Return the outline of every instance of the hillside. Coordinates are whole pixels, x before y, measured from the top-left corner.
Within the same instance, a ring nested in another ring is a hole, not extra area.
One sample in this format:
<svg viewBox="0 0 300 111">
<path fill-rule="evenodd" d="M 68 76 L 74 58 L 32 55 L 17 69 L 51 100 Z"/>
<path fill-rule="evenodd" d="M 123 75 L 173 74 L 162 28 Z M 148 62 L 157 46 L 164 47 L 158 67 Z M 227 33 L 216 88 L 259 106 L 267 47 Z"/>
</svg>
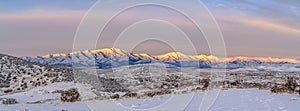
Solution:
<svg viewBox="0 0 300 111">
<path fill-rule="evenodd" d="M 34 87 L 43 86 L 56 82 L 68 81 L 72 81 L 75 79 L 72 75 L 73 71 L 71 68 L 65 67 L 58 67 L 46 66 L 35 63 L 28 62 L 19 58 L 6 55 L 0 54 L 0 92 L 2 91 L 6 93 L 22 91 L 30 89 Z"/>
</svg>

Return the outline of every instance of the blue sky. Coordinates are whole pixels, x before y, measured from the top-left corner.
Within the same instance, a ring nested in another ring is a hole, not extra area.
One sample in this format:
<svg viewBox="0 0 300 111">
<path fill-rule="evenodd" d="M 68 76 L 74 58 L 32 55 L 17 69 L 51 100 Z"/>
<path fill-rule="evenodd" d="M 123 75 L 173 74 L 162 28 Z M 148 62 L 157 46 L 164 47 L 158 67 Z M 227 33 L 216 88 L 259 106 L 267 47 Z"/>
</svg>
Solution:
<svg viewBox="0 0 300 111">
<path fill-rule="evenodd" d="M 228 52 L 228 56 L 237 56 L 239 55 L 254 56 L 291 57 L 296 58 L 300 58 L 300 53 L 298 49 L 300 46 L 300 1 L 296 0 L 217 0 L 202 0 L 216 19 L 223 33 Z M 27 56 L 42 55 L 50 53 L 55 53 L 70 52 L 72 49 L 72 43 L 77 27 L 85 13 L 97 0 L 28 0 L 24 1 L 16 0 L 2 0 L 0 3 L 0 52 L 18 56 Z M 202 42 L 196 43 L 198 48 L 198 52 L 208 54 L 207 45 L 203 42 L 203 39 L 198 39 Z M 148 53 L 159 54 L 171 51 L 167 48 L 160 51 L 156 51 L 155 48 L 148 51 L 153 51 Z M 147 12 L 146 8 L 143 10 L 136 11 L 138 15 L 146 12 L 157 16 L 159 15 L 155 12 Z M 108 47 L 109 41 L 105 41 L 104 43 L 100 43 L 99 48 Z M 147 43 L 144 45 L 140 45 L 147 47 Z M 109 13 L 109 7 L 106 11 Z M 157 45 L 161 47 L 165 45 Z M 153 44 L 151 41 L 148 44 Z"/>
<path fill-rule="evenodd" d="M 0 1 L 0 8 L 2 12 L 17 12 L 30 10 L 41 9 L 47 10 L 45 9 L 52 10 L 85 10 L 89 9 L 91 5 L 92 5 L 97 1 L 95 0 L 20 0 L 4 0 Z"/>
</svg>

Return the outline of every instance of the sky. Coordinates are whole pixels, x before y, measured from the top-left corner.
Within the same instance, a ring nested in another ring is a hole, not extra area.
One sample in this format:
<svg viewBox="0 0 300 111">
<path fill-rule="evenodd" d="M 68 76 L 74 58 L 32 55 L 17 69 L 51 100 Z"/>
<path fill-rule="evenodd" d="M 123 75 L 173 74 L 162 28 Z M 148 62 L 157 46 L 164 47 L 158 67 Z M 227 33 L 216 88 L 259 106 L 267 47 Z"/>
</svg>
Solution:
<svg viewBox="0 0 300 111">
<path fill-rule="evenodd" d="M 252 56 L 275 57 L 283 57 L 300 58 L 300 1 L 296 0 L 205 0 L 201 0 L 206 6 L 215 18 L 223 34 L 224 39 L 228 56 Z M 0 53 L 8 54 L 16 56 L 30 56 L 43 55 L 51 53 L 63 53 L 72 51 L 73 40 L 77 29 L 86 12 L 91 8 L 93 4 L 97 2 L 96 0 L 28 0 L 24 1 L 14 0 L 2 0 L 0 3 Z M 143 18 L 155 17 L 159 19 L 169 20 L 181 27 L 193 33 L 193 27 L 182 16 L 170 11 L 157 7 L 146 6 L 125 12 L 118 17 L 114 23 L 109 27 L 118 27 L 110 29 L 115 29 L 124 27 L 136 20 Z M 140 43 L 133 48 L 133 52 L 138 53 L 148 53 L 157 55 L 172 51 L 172 45 L 175 45 L 178 50 L 187 54 L 194 49 L 186 49 L 184 42 L 178 41 L 171 45 L 158 40 L 148 40 Z M 205 39 L 202 34 L 198 32 L 194 32 L 195 34 L 191 39 L 196 48 L 195 49 L 199 54 L 209 54 L 209 47 Z M 104 33 L 104 37 L 98 40 L 97 48 L 111 47 L 113 43 L 113 36 L 118 36 L 111 30 L 110 32 Z M 106 9 L 100 15 L 104 17 L 106 13 L 110 13 L 110 8 Z M 122 42 L 124 44 L 131 44 L 130 40 Z M 168 36 L 163 39 L 172 39 L 177 38 Z M 196 15 L 198 11 L 194 11 Z"/>
</svg>

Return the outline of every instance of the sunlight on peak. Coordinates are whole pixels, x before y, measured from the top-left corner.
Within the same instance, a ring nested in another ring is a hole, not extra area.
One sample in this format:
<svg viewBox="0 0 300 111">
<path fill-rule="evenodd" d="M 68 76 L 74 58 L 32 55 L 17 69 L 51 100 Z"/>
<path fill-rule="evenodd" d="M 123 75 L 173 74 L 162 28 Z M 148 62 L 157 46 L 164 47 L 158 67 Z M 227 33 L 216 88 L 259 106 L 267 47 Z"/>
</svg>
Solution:
<svg viewBox="0 0 300 111">
<path fill-rule="evenodd" d="M 174 56 L 181 57 L 185 57 L 188 56 L 180 52 L 170 52 L 163 55 L 168 56 Z"/>
<path fill-rule="evenodd" d="M 112 56 L 113 55 L 117 54 L 121 55 L 125 55 L 124 51 L 125 52 L 127 51 L 116 48 L 102 48 L 104 49 L 100 49 L 99 52 L 101 52 L 105 54 L 106 55 Z"/>
<path fill-rule="evenodd" d="M 251 61 L 256 60 L 262 62 L 283 62 L 296 63 L 300 63 L 300 61 L 296 60 L 297 59 L 285 58 L 280 58 L 264 57 L 252 57 L 238 56 L 239 57 L 234 57 L 226 58 L 220 61 L 221 62 L 230 62 L 239 60 L 240 61 Z"/>
<path fill-rule="evenodd" d="M 179 60 L 190 60 L 192 59 L 188 56 L 180 52 L 170 52 L 162 55 L 156 56 L 155 55 L 156 58 L 160 59 L 164 59 Z"/>
<path fill-rule="evenodd" d="M 218 57 L 210 55 L 210 56 L 205 55 L 201 54 L 203 55 L 191 56 L 194 60 L 201 60 L 205 61 L 216 62 L 220 60 Z"/>
<path fill-rule="evenodd" d="M 146 53 L 134 54 L 124 50 L 117 48 L 102 48 L 104 49 L 89 50 L 81 51 L 77 51 L 69 53 L 55 54 L 49 54 L 41 57 L 45 58 L 58 57 L 63 57 L 71 55 L 83 54 L 90 55 L 101 55 L 103 54 L 107 56 L 128 56 L 132 55 L 137 57 L 154 59 L 163 60 L 188 60 L 186 61 L 192 60 L 197 61 L 202 60 L 200 61 L 217 62 L 224 62 L 243 61 L 247 62 L 251 61 L 270 62 L 283 62 L 296 63 L 300 63 L 300 61 L 295 59 L 289 58 L 283 58 L 263 57 L 252 57 L 242 56 L 223 58 L 219 58 L 215 56 L 211 55 L 186 55 L 180 52 L 171 52 L 161 55 L 153 56 Z"/>
<path fill-rule="evenodd" d="M 66 54 L 48 54 L 44 56 L 41 57 L 45 58 L 58 57 L 64 57 L 68 55 Z"/>
</svg>

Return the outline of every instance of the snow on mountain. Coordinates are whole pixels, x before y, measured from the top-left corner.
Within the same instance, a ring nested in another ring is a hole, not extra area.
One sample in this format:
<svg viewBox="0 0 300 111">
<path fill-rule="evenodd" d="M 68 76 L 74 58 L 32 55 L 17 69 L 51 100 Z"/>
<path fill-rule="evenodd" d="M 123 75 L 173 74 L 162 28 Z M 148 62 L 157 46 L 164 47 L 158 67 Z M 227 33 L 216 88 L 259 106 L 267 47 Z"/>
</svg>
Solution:
<svg viewBox="0 0 300 111">
<path fill-rule="evenodd" d="M 252 57 L 238 56 L 239 57 L 235 57 L 225 58 L 220 61 L 229 62 L 238 61 L 249 62 L 253 61 L 266 62 L 271 62 L 278 63 L 282 62 L 295 63 L 299 63 L 300 61 L 296 59 L 286 58 L 280 58 L 264 57 Z"/>
<path fill-rule="evenodd" d="M 105 49 L 93 50 L 79 51 L 73 52 L 66 54 L 50 54 L 43 56 L 39 56 L 31 58 L 32 57 L 24 57 L 23 59 L 27 61 L 53 66 L 63 66 L 86 67 L 96 67 L 102 69 L 122 66 L 129 65 L 143 64 L 156 63 L 164 63 L 168 67 L 185 67 L 208 68 L 222 68 L 222 64 L 226 63 L 227 68 L 238 68 L 246 66 L 268 65 L 289 64 L 299 63 L 299 60 L 287 58 L 282 58 L 260 57 L 242 57 L 244 56 L 225 58 L 220 58 L 210 55 L 211 56 L 203 55 L 197 55 L 189 56 L 191 55 L 186 55 L 180 52 L 173 52 L 167 53 L 162 55 L 154 56 L 147 54 L 134 54 L 124 50 L 115 48 L 103 48 Z"/>
<path fill-rule="evenodd" d="M 163 61 L 167 61 L 178 60 L 178 61 L 183 60 L 181 61 L 193 60 L 191 57 L 184 54 L 180 52 L 171 52 L 163 55 L 155 56 L 155 58 L 156 58 Z"/>
</svg>

